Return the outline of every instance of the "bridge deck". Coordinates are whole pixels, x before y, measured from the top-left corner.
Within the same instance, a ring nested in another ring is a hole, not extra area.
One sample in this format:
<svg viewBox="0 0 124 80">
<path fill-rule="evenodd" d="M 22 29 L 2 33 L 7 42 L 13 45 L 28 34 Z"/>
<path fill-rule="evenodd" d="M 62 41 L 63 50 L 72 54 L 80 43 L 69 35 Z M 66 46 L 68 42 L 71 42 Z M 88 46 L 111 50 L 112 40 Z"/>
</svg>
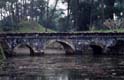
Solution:
<svg viewBox="0 0 124 80">
<path fill-rule="evenodd" d="M 21 36 L 26 35 L 35 35 L 33 34 L 37 35 L 35 34 L 44 35 L 49 35 L 47 36 L 52 35 L 61 35 L 59 36 L 64 35 L 124 35 L 124 32 L 101 32 L 103 33 L 99 32 L 68 32 L 54 33 L 46 33 L 48 32 L 42 33 L 36 33 L 38 32 L 34 33 L 23 33 L 15 32 L 11 32 L 7 33 L 3 32 L 4 33 L 0 33 L 0 36 L 4 36 L 9 35 L 13 36 L 14 34 L 14 36 L 17 35 L 23 35 Z"/>
</svg>

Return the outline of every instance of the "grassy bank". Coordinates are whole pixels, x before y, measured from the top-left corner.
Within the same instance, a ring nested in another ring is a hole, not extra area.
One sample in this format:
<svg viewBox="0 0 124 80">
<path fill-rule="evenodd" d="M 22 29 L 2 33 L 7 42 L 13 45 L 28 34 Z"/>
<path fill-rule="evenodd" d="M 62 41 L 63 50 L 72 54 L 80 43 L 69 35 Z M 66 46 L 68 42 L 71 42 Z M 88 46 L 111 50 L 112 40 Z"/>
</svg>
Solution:
<svg viewBox="0 0 124 80">
<path fill-rule="evenodd" d="M 22 21 L 19 25 L 19 29 L 15 30 L 17 32 L 45 32 L 45 27 L 44 27 L 36 22 L 32 21 Z M 56 32 L 54 30 L 48 29 L 46 30 L 49 32 Z"/>
<path fill-rule="evenodd" d="M 46 32 L 46 30 L 45 26 L 43 26 L 37 22 L 33 21 L 29 21 L 23 20 L 24 21 L 20 21 L 20 23 L 16 24 L 16 27 L 12 27 L 8 26 L 9 27 L 5 26 L 0 26 L 0 32 L 5 32 L 3 31 L 10 32 L 25 32 L 23 33 L 27 32 L 31 33 L 29 32 Z M 98 30 L 94 28 L 90 28 L 90 30 L 86 31 L 73 31 L 76 32 L 124 32 L 124 28 L 112 29 L 100 29 Z M 47 32 L 57 32 L 57 31 L 47 28 Z"/>
<path fill-rule="evenodd" d="M 124 32 L 124 28 L 121 28 L 119 29 L 107 30 L 102 30 L 104 29 L 98 30 L 92 30 L 89 32 Z"/>
<path fill-rule="evenodd" d="M 0 27 L 0 32 L 45 32 L 45 27 L 40 24 L 36 23 L 38 22 L 30 21 L 22 21 L 15 26 L 17 27 L 10 27 L 4 26 L 0 26 L 1 28 Z M 56 32 L 53 30 L 48 28 L 47 31 L 48 32 Z"/>
</svg>

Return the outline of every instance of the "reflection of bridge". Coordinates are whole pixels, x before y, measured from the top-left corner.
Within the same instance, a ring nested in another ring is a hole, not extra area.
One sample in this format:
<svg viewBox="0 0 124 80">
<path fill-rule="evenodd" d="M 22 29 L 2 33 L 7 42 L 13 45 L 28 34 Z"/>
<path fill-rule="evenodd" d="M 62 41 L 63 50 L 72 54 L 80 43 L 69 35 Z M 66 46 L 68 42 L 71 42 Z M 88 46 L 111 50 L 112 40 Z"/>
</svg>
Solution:
<svg viewBox="0 0 124 80">
<path fill-rule="evenodd" d="M 124 43 L 124 33 L 1 33 L 0 36 L 2 47 L 3 47 L 5 52 L 10 55 L 12 54 L 14 49 L 22 45 L 24 45 L 30 49 L 31 55 L 34 55 L 38 53 L 43 54 L 46 47 L 48 45 L 56 42 L 62 45 L 67 54 L 73 54 L 84 53 L 90 50 L 92 50 L 93 53 L 100 53 L 98 54 L 105 53 L 105 54 L 112 53 L 118 53 L 122 54 L 124 50 L 123 51 Z"/>
</svg>

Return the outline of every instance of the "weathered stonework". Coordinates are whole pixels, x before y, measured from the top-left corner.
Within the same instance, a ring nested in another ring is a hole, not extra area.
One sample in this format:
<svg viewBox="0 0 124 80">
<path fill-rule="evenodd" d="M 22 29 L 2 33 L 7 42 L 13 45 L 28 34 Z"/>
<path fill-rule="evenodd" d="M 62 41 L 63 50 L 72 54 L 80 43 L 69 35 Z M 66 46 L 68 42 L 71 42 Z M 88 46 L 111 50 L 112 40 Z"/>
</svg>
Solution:
<svg viewBox="0 0 124 80">
<path fill-rule="evenodd" d="M 46 47 L 49 44 L 56 42 L 60 43 L 64 48 L 67 54 L 77 54 L 79 53 L 84 54 L 90 52 L 98 54 L 104 53 L 105 54 L 113 53 L 122 54 L 124 53 L 124 33 L 6 33 L 1 33 L 0 35 L 0 39 L 3 45 L 4 51 L 9 54 L 11 55 L 11 51 L 12 53 L 14 49 L 21 45 L 25 45 L 26 46 L 30 49 L 31 53 L 31 55 L 34 55 L 38 53 L 43 54 Z"/>
</svg>

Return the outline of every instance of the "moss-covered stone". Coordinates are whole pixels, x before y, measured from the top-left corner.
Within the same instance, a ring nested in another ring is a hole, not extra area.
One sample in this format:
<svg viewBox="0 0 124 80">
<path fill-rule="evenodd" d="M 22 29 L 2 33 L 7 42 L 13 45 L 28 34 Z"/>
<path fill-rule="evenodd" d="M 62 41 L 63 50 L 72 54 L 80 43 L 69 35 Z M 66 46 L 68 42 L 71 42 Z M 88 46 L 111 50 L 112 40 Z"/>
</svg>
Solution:
<svg viewBox="0 0 124 80">
<path fill-rule="evenodd" d="M 0 65 L 2 63 L 5 58 L 4 52 L 2 46 L 0 44 Z"/>
</svg>

